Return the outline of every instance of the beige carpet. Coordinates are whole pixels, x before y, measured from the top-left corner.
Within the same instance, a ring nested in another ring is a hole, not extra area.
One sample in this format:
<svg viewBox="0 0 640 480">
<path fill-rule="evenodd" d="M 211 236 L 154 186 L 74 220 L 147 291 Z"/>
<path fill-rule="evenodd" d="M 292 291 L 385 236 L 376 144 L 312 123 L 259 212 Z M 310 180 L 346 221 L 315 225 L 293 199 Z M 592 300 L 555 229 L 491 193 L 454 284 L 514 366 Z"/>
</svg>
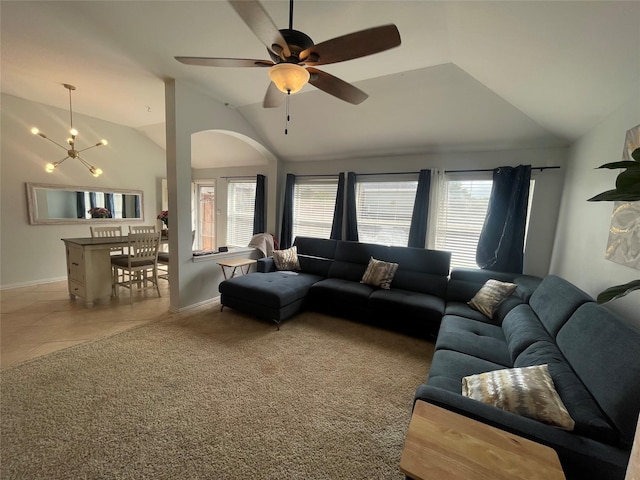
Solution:
<svg viewBox="0 0 640 480">
<path fill-rule="evenodd" d="M 215 306 L 190 313 L 167 316 L 153 323 L 111 337 L 51 354 L 1 372 L 1 451 L 0 478 L 5 479 L 320 479 L 403 479 L 398 467 L 416 387 L 426 378 L 434 346 L 426 341 L 315 313 L 305 313 L 283 324 L 279 332 L 270 324 Z"/>
</svg>

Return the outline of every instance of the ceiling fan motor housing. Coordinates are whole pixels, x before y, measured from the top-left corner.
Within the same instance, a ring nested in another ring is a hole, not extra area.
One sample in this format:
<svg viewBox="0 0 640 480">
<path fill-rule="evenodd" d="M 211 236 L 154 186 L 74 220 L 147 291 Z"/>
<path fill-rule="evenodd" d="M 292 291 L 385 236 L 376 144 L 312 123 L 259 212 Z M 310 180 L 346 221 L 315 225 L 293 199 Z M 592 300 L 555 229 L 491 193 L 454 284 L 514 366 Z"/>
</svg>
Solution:
<svg viewBox="0 0 640 480">
<path fill-rule="evenodd" d="M 288 62 L 289 63 L 299 63 L 300 61 L 299 54 L 304 50 L 313 46 L 314 42 L 309 36 L 302 32 L 290 29 L 282 29 L 279 30 L 287 44 L 291 52 L 291 56 L 286 58 L 281 57 L 272 51 L 268 49 L 267 50 L 274 63 Z M 281 50 L 277 44 L 272 47 L 276 51 Z"/>
</svg>

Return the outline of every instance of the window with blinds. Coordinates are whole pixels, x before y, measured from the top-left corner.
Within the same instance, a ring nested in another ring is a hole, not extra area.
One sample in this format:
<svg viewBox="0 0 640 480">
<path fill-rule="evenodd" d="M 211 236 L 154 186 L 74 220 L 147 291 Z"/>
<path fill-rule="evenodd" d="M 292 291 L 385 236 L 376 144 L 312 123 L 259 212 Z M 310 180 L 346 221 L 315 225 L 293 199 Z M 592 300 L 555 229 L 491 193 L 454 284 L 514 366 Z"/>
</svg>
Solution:
<svg viewBox="0 0 640 480">
<path fill-rule="evenodd" d="M 417 179 L 400 179 L 396 177 L 393 181 L 389 181 L 389 176 L 379 177 L 363 177 L 367 180 L 362 181 L 358 180 L 356 186 L 356 210 L 359 242 L 372 243 L 395 246 L 407 246 L 411 221 L 417 188 Z"/>
<path fill-rule="evenodd" d="M 466 180 L 449 178 L 445 180 L 441 194 L 441 200 L 438 212 L 435 245 L 436 249 L 448 251 L 452 253 L 451 267 L 463 267 L 478 268 L 476 261 L 476 251 L 479 238 L 485 219 L 492 186 L 492 180 Z"/>
<path fill-rule="evenodd" d="M 294 240 L 297 236 L 306 236 L 318 238 L 330 238 L 336 199 L 338 180 L 338 176 L 317 178 L 311 177 L 297 178 L 294 187 L 293 216 L 293 225 L 292 232 Z"/>
<path fill-rule="evenodd" d="M 253 236 L 253 225 L 255 202 L 256 181 L 232 181 L 230 180 L 228 184 L 227 209 L 227 245 L 232 246 L 240 246 L 247 247 Z"/>
<path fill-rule="evenodd" d="M 479 239 L 487 212 L 493 182 L 489 179 L 463 179 L 451 177 L 445 179 L 440 194 L 440 204 L 438 210 L 435 244 L 435 249 L 450 251 L 452 254 L 451 267 L 461 267 L 478 268 L 476 261 L 476 252 Z M 530 186 L 529 201 L 529 211 L 535 183 L 532 179 Z"/>
</svg>

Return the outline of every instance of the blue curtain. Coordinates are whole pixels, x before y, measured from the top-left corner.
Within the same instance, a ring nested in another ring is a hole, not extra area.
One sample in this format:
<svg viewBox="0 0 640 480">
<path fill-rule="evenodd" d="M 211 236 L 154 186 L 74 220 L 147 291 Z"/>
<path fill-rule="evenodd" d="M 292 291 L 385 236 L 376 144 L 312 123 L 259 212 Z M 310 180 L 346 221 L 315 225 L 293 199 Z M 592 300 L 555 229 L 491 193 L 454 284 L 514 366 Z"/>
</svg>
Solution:
<svg viewBox="0 0 640 480">
<path fill-rule="evenodd" d="M 113 194 L 109 193 L 105 193 L 105 208 L 107 208 L 108 209 L 110 213 L 110 217 L 108 218 L 114 218 L 115 207 L 114 202 Z"/>
<path fill-rule="evenodd" d="M 79 191 L 77 192 L 76 193 L 76 202 L 77 218 L 82 219 L 86 218 L 86 214 L 87 212 L 85 200 L 85 195 L 83 191 Z"/>
<path fill-rule="evenodd" d="M 266 225 L 266 215 L 265 192 L 265 175 L 257 174 L 256 185 L 254 209 L 253 232 L 254 235 L 260 233 L 265 233 Z"/>
<path fill-rule="evenodd" d="M 93 208 L 97 206 L 96 204 L 97 202 L 96 197 L 96 193 L 94 192 L 90 192 L 89 196 L 90 200 L 90 208 Z"/>
<path fill-rule="evenodd" d="M 344 172 L 340 172 L 338 179 L 338 184 L 332 226 L 330 237 L 331 239 L 342 240 L 342 232 L 344 212 L 345 180 Z"/>
<path fill-rule="evenodd" d="M 295 179 L 295 175 L 291 174 L 287 174 L 285 187 L 282 224 L 279 245 L 282 250 L 291 247 L 292 243 L 293 214 L 293 210 Z"/>
<path fill-rule="evenodd" d="M 353 172 L 348 172 L 347 177 L 346 202 L 347 215 L 346 222 L 346 240 L 353 241 L 358 241 L 358 230 L 356 210 L 356 174 Z"/>
<path fill-rule="evenodd" d="M 428 219 L 430 192 L 431 174 L 430 170 L 422 169 L 419 174 L 418 184 L 416 194 L 409 233 L 408 246 L 411 247 L 424 248 L 426 243 L 426 239 Z"/>
<path fill-rule="evenodd" d="M 513 273 L 522 273 L 524 242 L 531 171 L 531 165 L 521 165 L 517 167 L 499 167 L 493 171 L 493 184 L 486 217 L 478 244 L 476 255 L 476 262 L 481 269 Z"/>
<path fill-rule="evenodd" d="M 134 213 L 135 217 L 133 218 L 141 218 L 140 203 L 141 198 L 140 197 L 139 195 L 135 195 L 134 198 L 135 199 L 134 204 Z"/>
</svg>

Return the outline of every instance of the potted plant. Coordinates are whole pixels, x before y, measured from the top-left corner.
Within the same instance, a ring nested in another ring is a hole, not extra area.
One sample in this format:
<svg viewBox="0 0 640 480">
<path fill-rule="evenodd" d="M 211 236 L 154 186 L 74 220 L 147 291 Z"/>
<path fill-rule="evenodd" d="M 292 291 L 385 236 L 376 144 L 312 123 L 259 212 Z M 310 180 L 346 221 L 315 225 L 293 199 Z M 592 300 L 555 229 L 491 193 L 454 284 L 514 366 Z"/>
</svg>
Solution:
<svg viewBox="0 0 640 480">
<path fill-rule="evenodd" d="M 617 176 L 616 181 L 615 188 L 601 193 L 587 200 L 590 201 L 608 201 L 631 202 L 640 201 L 640 147 L 636 147 L 631 154 L 631 160 L 625 160 L 609 163 L 602 165 L 597 168 L 617 169 L 622 168 L 625 170 Z M 611 287 L 601 292 L 597 297 L 597 302 L 601 304 L 624 296 L 635 290 L 640 289 L 640 280 L 635 280 L 624 284 Z"/>
<path fill-rule="evenodd" d="M 88 212 L 91 216 L 91 218 L 111 218 L 111 213 L 108 209 L 101 207 L 94 207 L 90 209 L 89 208 Z"/>
</svg>

